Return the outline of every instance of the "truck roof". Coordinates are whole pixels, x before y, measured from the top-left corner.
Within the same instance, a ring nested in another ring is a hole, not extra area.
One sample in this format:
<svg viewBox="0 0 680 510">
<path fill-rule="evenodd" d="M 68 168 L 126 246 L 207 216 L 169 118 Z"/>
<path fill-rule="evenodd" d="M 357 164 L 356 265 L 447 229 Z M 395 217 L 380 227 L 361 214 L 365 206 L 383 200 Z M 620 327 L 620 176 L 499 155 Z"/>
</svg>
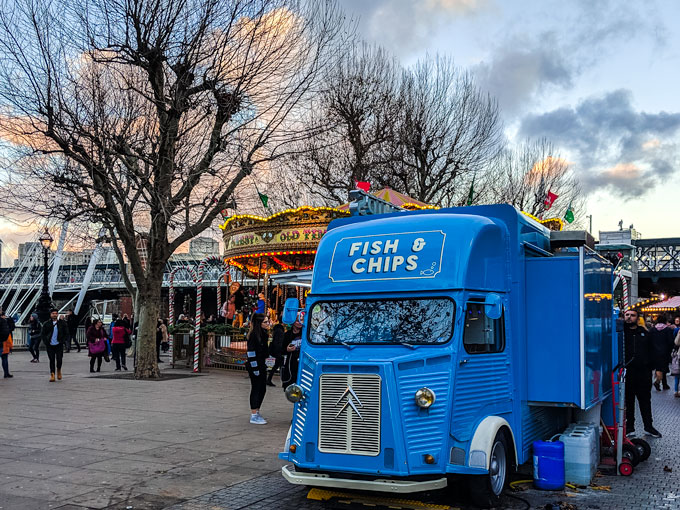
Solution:
<svg viewBox="0 0 680 510">
<path fill-rule="evenodd" d="M 507 282 L 521 251 L 521 242 L 527 241 L 541 249 L 549 249 L 549 230 L 511 206 L 505 205 L 453 208 L 345 218 L 332 222 L 318 249 L 314 270 L 312 287 L 314 294 L 339 294 L 361 292 L 386 292 L 457 289 L 471 289 L 505 291 Z"/>
</svg>

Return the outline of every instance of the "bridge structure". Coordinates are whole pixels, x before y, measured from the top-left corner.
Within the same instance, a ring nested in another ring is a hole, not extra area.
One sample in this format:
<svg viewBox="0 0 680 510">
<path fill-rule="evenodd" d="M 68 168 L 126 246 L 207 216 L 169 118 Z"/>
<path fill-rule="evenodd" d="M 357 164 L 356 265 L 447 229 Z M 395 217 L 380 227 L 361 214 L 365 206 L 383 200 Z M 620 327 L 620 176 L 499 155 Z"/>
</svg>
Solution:
<svg viewBox="0 0 680 510">
<path fill-rule="evenodd" d="M 626 279 L 630 289 L 631 304 L 636 303 L 641 296 L 648 296 L 652 293 L 671 295 L 680 295 L 680 238 L 643 238 L 633 229 L 623 229 L 618 231 L 600 232 L 600 241 L 595 247 L 600 253 L 611 260 L 617 270 L 619 276 Z"/>
<path fill-rule="evenodd" d="M 75 304 L 81 295 L 80 301 L 105 300 L 117 299 L 131 294 L 124 282 L 119 264 L 98 264 L 96 262 L 88 265 L 60 265 L 53 279 L 55 284 L 51 287 L 51 297 L 61 311 L 71 308 L 75 308 Z M 42 267 L 37 265 L 24 265 L 19 267 L 0 268 L 0 305 L 7 315 L 18 314 L 22 323 L 34 308 L 41 291 L 43 275 Z M 170 274 L 175 270 L 173 286 L 181 291 L 196 286 L 191 272 L 196 270 L 201 260 L 170 261 L 166 266 L 162 283 L 163 295 L 167 295 L 170 283 Z M 217 289 L 218 279 L 224 275 L 224 268 L 216 265 L 206 265 L 204 272 L 204 287 Z M 231 280 L 241 281 L 243 276 L 237 268 L 231 268 Z M 133 274 L 127 273 L 134 289 L 135 283 Z M 54 263 L 50 262 L 50 269 L 54 269 Z M 245 280 L 244 284 L 255 283 Z"/>
</svg>

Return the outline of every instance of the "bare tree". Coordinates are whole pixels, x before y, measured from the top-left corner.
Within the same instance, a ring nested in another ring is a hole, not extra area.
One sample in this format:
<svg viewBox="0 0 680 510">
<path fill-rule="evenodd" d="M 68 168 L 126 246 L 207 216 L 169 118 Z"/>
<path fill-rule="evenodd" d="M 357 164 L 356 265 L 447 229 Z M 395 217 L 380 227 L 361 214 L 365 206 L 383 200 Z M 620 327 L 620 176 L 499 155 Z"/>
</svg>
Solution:
<svg viewBox="0 0 680 510">
<path fill-rule="evenodd" d="M 475 197 L 475 203 L 509 203 L 528 213 L 538 217 L 546 216 L 563 218 L 570 205 L 577 219 L 584 210 L 585 199 L 579 184 L 567 161 L 557 153 L 552 143 L 545 139 L 533 141 L 528 140 L 514 148 L 506 148 L 490 164 L 484 173 L 478 175 L 479 179 L 475 188 L 479 191 Z M 547 209 L 546 200 L 549 191 L 558 196 L 551 208 Z"/>
<path fill-rule="evenodd" d="M 396 61 L 382 49 L 364 44 L 353 49 L 325 76 L 323 88 L 305 121 L 309 131 L 314 131 L 314 136 L 301 140 L 298 147 L 291 156 L 282 162 L 287 170 L 296 174 L 301 187 L 296 190 L 287 190 L 289 198 L 284 200 L 287 206 L 298 202 L 299 197 L 325 204 L 342 203 L 347 200 L 348 191 L 354 188 L 354 181 L 369 181 L 373 184 L 380 185 L 388 184 L 393 164 L 392 144 L 399 116 L 398 91 L 400 75 L 400 68 Z"/>
<path fill-rule="evenodd" d="M 108 231 L 120 261 L 129 263 L 139 301 L 140 317 L 137 377 L 157 377 L 154 328 L 159 315 L 163 272 L 169 257 L 179 246 L 208 228 L 233 198 L 245 177 L 283 154 L 288 143 L 303 136 L 299 120 L 319 75 L 334 59 L 348 34 L 334 3 L 279 0 L 5 0 L 0 15 L 0 130 L 9 159 L 4 176 L 4 205 L 11 210 L 100 225 Z"/>
<path fill-rule="evenodd" d="M 451 60 L 441 57 L 427 57 L 405 73 L 401 88 L 399 132 L 394 150 L 398 157 L 398 165 L 393 171 L 399 183 L 397 189 L 423 202 L 444 206 L 462 205 L 467 197 L 468 189 L 464 184 L 468 182 L 469 175 L 481 169 L 495 157 L 501 146 L 501 134 L 502 128 L 496 101 L 478 89 L 470 75 L 456 68 Z"/>
</svg>

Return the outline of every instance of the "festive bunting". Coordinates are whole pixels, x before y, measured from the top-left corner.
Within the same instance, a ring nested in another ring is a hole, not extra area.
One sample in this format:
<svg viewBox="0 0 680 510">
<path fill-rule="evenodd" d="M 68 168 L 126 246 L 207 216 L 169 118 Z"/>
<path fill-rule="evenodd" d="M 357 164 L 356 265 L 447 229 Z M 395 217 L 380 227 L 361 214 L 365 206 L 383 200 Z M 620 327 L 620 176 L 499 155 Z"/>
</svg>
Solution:
<svg viewBox="0 0 680 510">
<path fill-rule="evenodd" d="M 360 189 L 366 192 L 369 192 L 370 188 L 370 183 L 365 181 L 360 181 L 354 180 L 356 189 Z"/>
<path fill-rule="evenodd" d="M 269 197 L 266 195 L 258 191 L 258 195 L 265 209 L 268 208 L 268 201 Z"/>
<path fill-rule="evenodd" d="M 467 201 L 467 206 L 471 206 L 473 201 L 474 193 L 474 178 L 473 181 L 470 187 L 468 196 Z"/>
<path fill-rule="evenodd" d="M 545 207 L 546 205 L 546 210 L 550 209 L 552 206 L 554 202 L 558 197 L 559 196 L 555 194 L 550 191 L 548 191 L 547 196 L 544 202 Z"/>
</svg>

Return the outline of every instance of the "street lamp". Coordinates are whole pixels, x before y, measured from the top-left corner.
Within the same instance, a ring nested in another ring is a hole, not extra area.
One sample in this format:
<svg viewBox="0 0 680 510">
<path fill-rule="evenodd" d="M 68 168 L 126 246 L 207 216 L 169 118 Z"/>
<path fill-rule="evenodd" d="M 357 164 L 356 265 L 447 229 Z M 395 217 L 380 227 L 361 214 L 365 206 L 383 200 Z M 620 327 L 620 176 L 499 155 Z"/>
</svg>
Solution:
<svg viewBox="0 0 680 510">
<path fill-rule="evenodd" d="M 49 293 L 48 276 L 48 255 L 53 239 L 46 228 L 44 233 L 38 238 L 43 248 L 43 287 L 37 306 L 37 312 L 40 322 L 43 323 L 49 319 L 50 311 L 52 304 Z"/>
</svg>

